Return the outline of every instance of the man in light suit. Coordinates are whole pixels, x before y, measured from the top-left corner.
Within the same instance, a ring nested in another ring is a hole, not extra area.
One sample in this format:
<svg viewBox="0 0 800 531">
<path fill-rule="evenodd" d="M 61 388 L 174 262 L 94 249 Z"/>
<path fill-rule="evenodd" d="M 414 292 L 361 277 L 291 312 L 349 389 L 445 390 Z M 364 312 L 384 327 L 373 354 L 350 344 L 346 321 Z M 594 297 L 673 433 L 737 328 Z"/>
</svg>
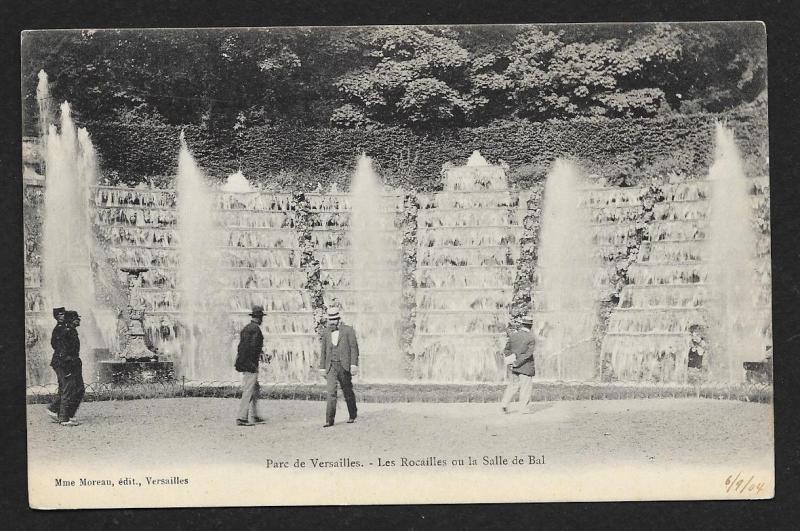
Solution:
<svg viewBox="0 0 800 531">
<path fill-rule="evenodd" d="M 532 379 L 535 374 L 534 349 L 535 345 L 535 337 L 532 332 L 533 320 L 531 316 L 526 316 L 521 319 L 522 325 L 521 329 L 511 333 L 504 350 L 506 364 L 510 366 L 511 372 L 509 382 L 502 399 L 502 411 L 508 414 L 508 407 L 515 394 L 519 391 L 519 401 L 521 409 L 527 407 L 531 398 L 533 383 Z"/>
<path fill-rule="evenodd" d="M 349 415 L 348 423 L 353 423 L 357 416 L 356 398 L 352 386 L 351 375 L 356 375 L 358 371 L 359 350 L 354 328 L 340 323 L 340 316 L 338 308 L 329 308 L 327 312 L 328 326 L 321 336 L 321 360 L 319 368 L 321 374 L 326 377 L 327 402 L 325 427 L 333 427 L 337 404 L 337 383 L 341 385 Z"/>
</svg>

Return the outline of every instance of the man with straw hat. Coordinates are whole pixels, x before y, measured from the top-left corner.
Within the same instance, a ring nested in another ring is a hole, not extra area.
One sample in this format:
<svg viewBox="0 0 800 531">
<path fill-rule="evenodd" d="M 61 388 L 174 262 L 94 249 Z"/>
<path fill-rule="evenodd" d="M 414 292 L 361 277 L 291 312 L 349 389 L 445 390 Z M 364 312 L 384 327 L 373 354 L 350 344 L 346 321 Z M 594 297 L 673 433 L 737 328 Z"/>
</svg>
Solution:
<svg viewBox="0 0 800 531">
<path fill-rule="evenodd" d="M 237 426 L 253 426 L 258 423 L 263 423 L 264 419 L 258 415 L 258 405 L 259 387 L 258 378 L 259 362 L 263 357 L 267 362 L 269 358 L 264 358 L 263 349 L 263 334 L 260 328 L 264 314 L 263 306 L 254 305 L 250 314 L 251 321 L 241 330 L 235 365 L 235 370 L 242 373 L 242 395 L 240 400 L 236 422 Z M 252 412 L 253 422 L 248 418 Z"/>
<path fill-rule="evenodd" d="M 535 337 L 532 332 L 533 320 L 531 316 L 527 315 L 521 318 L 521 328 L 511 333 L 504 350 L 505 362 L 510 368 L 509 382 L 502 398 L 502 412 L 509 413 L 508 407 L 515 394 L 519 391 L 519 400 L 520 408 L 525 408 L 529 403 L 531 398 L 533 383 L 532 379 L 535 374 L 534 352 L 535 342 Z"/>
<path fill-rule="evenodd" d="M 328 326 L 321 336 L 321 362 L 319 368 L 321 374 L 326 377 L 326 385 L 327 399 L 325 428 L 333 426 L 337 404 L 337 383 L 341 385 L 349 415 L 348 423 L 353 423 L 357 416 L 356 398 L 352 386 L 352 375 L 357 375 L 359 352 L 358 345 L 354 329 L 347 325 L 340 323 L 340 316 L 338 308 L 332 307 L 327 310 Z"/>
</svg>

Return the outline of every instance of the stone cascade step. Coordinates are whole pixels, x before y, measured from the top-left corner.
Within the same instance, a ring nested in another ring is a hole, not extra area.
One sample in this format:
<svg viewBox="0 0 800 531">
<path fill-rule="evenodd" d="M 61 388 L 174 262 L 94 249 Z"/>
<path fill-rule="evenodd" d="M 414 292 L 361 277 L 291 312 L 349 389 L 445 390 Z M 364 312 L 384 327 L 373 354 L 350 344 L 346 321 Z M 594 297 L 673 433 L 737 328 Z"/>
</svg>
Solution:
<svg viewBox="0 0 800 531">
<path fill-rule="evenodd" d="M 527 194 L 509 190 L 505 181 L 505 172 L 499 167 L 454 167 L 445 172 L 444 191 L 419 196 L 420 209 L 418 215 L 416 288 L 416 327 L 413 347 L 418 369 L 422 377 L 447 381 L 492 381 L 502 376 L 497 356 L 505 343 L 514 282 L 521 250 L 520 241 L 524 234 L 523 221 L 527 213 Z"/>
<path fill-rule="evenodd" d="M 709 263 L 708 216 L 713 184 L 705 179 L 672 184 L 663 188 L 664 201 L 655 203 L 652 220 L 644 227 L 644 235 L 637 261 L 628 268 L 628 284 L 621 291 L 618 307 L 612 312 L 602 347 L 602 354 L 611 361 L 615 377 L 622 380 L 648 379 L 658 381 L 685 382 L 687 377 L 687 353 L 692 340 L 692 331 L 704 330 L 711 325 L 709 309 L 719 295 L 715 291 Z M 752 259 L 752 273 L 761 286 L 760 292 L 752 294 L 750 322 L 745 324 L 764 337 L 771 336 L 770 301 L 771 270 L 769 264 L 770 235 L 756 231 L 756 239 Z M 765 176 L 749 179 L 753 217 L 761 209 L 769 208 L 769 181 Z"/>
<path fill-rule="evenodd" d="M 303 289 L 307 274 L 300 267 L 301 254 L 294 199 L 291 194 L 263 192 L 245 193 L 217 192 L 214 197 L 215 210 L 210 213 L 218 230 L 208 236 L 218 247 L 214 256 L 218 259 L 220 276 L 213 309 L 200 309 L 208 315 L 223 316 L 218 323 L 235 340 L 239 329 L 248 321 L 250 308 L 256 304 L 263 306 L 267 313 L 263 326 L 266 337 L 274 339 L 270 349 L 274 356 L 271 379 L 306 378 L 305 360 L 311 360 L 318 348 L 315 329 L 316 323 L 309 294 Z M 180 309 L 181 291 L 179 283 L 180 249 L 177 209 L 180 199 L 174 190 L 147 190 L 98 187 L 94 195 L 94 218 L 97 236 L 107 246 L 109 258 L 119 266 L 141 266 L 152 268 L 143 274 L 141 294 L 148 312 L 147 322 L 155 329 L 179 323 L 182 314 Z"/>
</svg>

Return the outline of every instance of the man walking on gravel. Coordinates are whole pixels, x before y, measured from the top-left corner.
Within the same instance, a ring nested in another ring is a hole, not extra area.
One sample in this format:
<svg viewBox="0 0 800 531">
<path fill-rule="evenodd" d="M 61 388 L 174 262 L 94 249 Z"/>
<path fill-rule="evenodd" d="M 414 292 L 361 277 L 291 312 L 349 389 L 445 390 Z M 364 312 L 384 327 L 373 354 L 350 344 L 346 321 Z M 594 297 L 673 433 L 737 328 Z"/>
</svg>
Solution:
<svg viewBox="0 0 800 531">
<path fill-rule="evenodd" d="M 533 387 L 533 377 L 535 373 L 534 351 L 535 343 L 535 337 L 532 332 L 533 320 L 531 316 L 526 316 L 521 319 L 522 329 L 511 333 L 504 350 L 506 364 L 510 366 L 511 372 L 510 379 L 502 399 L 502 411 L 508 414 L 508 407 L 515 394 L 519 391 L 519 403 L 521 408 L 527 407 L 530 401 Z"/>
<path fill-rule="evenodd" d="M 353 423 L 357 416 L 356 398 L 352 386 L 352 375 L 357 375 L 359 352 L 355 331 L 352 327 L 340 323 L 340 316 L 338 308 L 329 308 L 327 313 L 328 325 L 321 338 L 321 361 L 319 369 L 321 374 L 326 377 L 326 386 L 327 398 L 325 427 L 333 427 L 337 404 L 337 383 L 341 385 L 349 415 L 348 423 Z"/>
<path fill-rule="evenodd" d="M 258 413 L 259 384 L 258 380 L 259 360 L 264 359 L 267 363 L 270 359 L 264 357 L 263 350 L 263 335 L 260 326 L 263 321 L 264 311 L 262 306 L 254 305 L 250 314 L 251 322 L 244 327 L 240 333 L 235 369 L 242 374 L 242 395 L 239 405 L 236 423 L 239 426 L 252 426 L 266 421 Z M 248 418 L 252 412 L 253 422 Z"/>
<path fill-rule="evenodd" d="M 77 329 L 80 325 L 80 315 L 75 311 L 65 311 L 65 330 L 63 334 L 63 354 L 57 363 L 57 367 L 62 371 L 64 384 L 58 415 L 58 421 L 63 426 L 75 426 L 80 425 L 73 419 L 85 393 L 84 381 L 82 375 L 82 362 L 80 356 L 80 341 Z"/>
<path fill-rule="evenodd" d="M 66 330 L 65 317 L 66 309 L 63 307 L 53 308 L 53 317 L 56 319 L 57 323 L 52 332 L 50 342 L 53 349 L 53 353 L 50 364 L 56 374 L 58 385 L 58 390 L 53 402 L 47 407 L 47 412 L 54 422 L 57 422 L 63 396 L 64 382 L 64 373 L 60 366 L 64 352 L 63 341 L 63 337 Z"/>
</svg>

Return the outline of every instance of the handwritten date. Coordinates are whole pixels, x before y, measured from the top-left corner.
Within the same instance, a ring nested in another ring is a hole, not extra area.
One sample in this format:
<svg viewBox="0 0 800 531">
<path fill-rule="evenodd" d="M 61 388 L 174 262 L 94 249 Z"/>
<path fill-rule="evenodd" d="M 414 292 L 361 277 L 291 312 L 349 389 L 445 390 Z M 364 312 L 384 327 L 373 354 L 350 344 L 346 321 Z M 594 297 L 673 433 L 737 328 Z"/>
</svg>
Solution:
<svg viewBox="0 0 800 531">
<path fill-rule="evenodd" d="M 762 481 L 756 481 L 754 474 L 748 477 L 741 472 L 740 472 L 735 475 L 730 475 L 725 479 L 726 492 L 730 493 L 749 494 L 751 493 L 757 496 L 765 489 L 765 483 Z"/>
</svg>

